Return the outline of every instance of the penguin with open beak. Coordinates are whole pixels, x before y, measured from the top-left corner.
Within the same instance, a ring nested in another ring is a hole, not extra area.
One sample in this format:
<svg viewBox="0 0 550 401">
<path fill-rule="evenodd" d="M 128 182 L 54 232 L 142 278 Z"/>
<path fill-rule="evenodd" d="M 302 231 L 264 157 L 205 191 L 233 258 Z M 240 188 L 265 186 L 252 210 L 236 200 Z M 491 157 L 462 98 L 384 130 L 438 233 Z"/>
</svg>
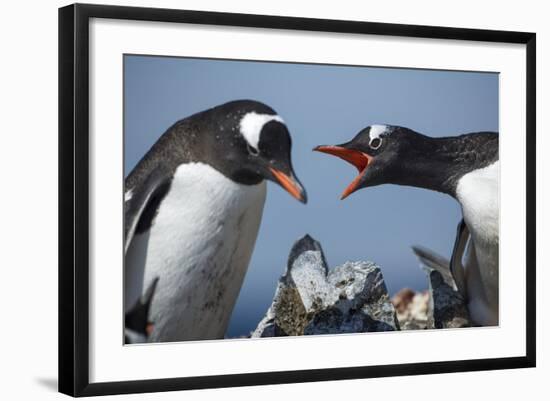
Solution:
<svg viewBox="0 0 550 401">
<path fill-rule="evenodd" d="M 385 184 L 395 184 L 423 188 L 448 194 L 457 200 L 462 208 L 463 222 L 459 223 L 455 244 L 449 266 L 460 291 L 466 297 L 471 318 L 475 325 L 498 325 L 499 207 L 499 171 L 498 132 L 476 132 L 453 137 L 435 138 L 426 136 L 404 127 L 385 125 L 372 125 L 362 130 L 349 142 L 339 145 L 320 145 L 313 150 L 336 156 L 348 162 L 357 168 L 359 174 L 346 188 L 342 195 L 342 200 L 360 189 Z M 423 257 L 429 257 L 428 253 L 423 253 Z"/>
<path fill-rule="evenodd" d="M 159 279 L 150 305 L 148 321 L 155 323 L 147 337 L 150 342 L 216 339 L 223 339 L 251 257 L 261 220 L 266 194 L 266 181 L 273 181 L 300 202 L 307 203 L 306 191 L 294 173 L 291 161 L 291 137 L 285 122 L 273 109 L 262 103 L 249 100 L 229 102 L 178 121 L 163 134 L 126 178 L 124 202 L 125 220 L 125 273 L 124 278 L 125 312 L 129 311 L 153 280 Z"/>
</svg>

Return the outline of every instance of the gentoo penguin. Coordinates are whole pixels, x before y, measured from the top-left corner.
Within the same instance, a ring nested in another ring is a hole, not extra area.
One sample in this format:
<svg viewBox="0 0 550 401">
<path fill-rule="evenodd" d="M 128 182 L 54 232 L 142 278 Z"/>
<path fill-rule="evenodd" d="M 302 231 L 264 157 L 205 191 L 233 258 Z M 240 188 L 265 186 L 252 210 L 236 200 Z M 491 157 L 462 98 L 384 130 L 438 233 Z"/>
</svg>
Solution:
<svg viewBox="0 0 550 401">
<path fill-rule="evenodd" d="M 229 102 L 178 121 L 165 132 L 145 155 L 125 180 L 125 311 L 131 307 L 155 278 L 159 279 L 148 317 L 155 325 L 149 336 L 150 342 L 216 339 L 223 338 L 249 263 L 259 228 L 266 196 L 266 180 L 274 181 L 301 202 L 306 203 L 306 192 L 294 174 L 291 161 L 291 138 L 283 119 L 265 104 L 249 100 Z"/>
<path fill-rule="evenodd" d="M 362 130 L 349 142 L 334 146 L 318 146 L 315 150 L 339 157 L 352 164 L 359 170 L 359 174 L 345 190 L 342 199 L 359 189 L 384 184 L 394 184 L 418 187 L 441 192 L 450 195 L 458 201 L 462 209 L 464 223 L 459 225 L 450 267 L 460 290 L 467 298 L 472 321 L 477 325 L 498 325 L 499 205 L 499 169 L 498 132 L 479 132 L 444 138 L 431 138 L 404 127 L 385 125 L 372 125 Z M 462 256 L 466 247 L 468 241 L 465 260 L 462 268 Z"/>
</svg>

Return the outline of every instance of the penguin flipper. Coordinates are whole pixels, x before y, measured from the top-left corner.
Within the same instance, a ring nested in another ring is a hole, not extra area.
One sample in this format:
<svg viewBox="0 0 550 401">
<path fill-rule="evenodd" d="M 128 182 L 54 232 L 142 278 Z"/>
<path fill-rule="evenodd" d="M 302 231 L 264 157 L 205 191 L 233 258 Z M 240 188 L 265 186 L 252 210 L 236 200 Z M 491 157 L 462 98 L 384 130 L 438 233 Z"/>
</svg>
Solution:
<svg viewBox="0 0 550 401">
<path fill-rule="evenodd" d="M 424 247 L 420 246 L 412 246 L 412 250 L 417 257 L 421 263 L 429 269 L 435 270 L 439 272 L 447 283 L 452 283 L 454 280 L 450 270 L 450 265 L 448 260 L 442 256 Z"/>
<path fill-rule="evenodd" d="M 150 323 L 148 319 L 150 306 L 155 292 L 159 277 L 156 277 L 150 284 L 145 293 L 138 300 L 134 305 L 125 315 L 125 328 L 146 336 L 148 335 L 147 328 L 148 324 Z"/>
<path fill-rule="evenodd" d="M 465 280 L 465 272 L 463 264 L 463 259 L 467 243 L 470 237 L 470 233 L 468 228 L 463 219 L 462 218 L 457 227 L 457 233 L 450 262 L 450 269 L 458 290 L 465 299 L 467 296 Z"/>
<path fill-rule="evenodd" d="M 164 198 L 170 187 L 171 181 L 165 168 L 159 166 L 152 171 L 138 188 L 131 188 L 127 190 L 131 195 L 126 199 L 124 204 L 125 214 L 125 255 L 127 251 L 136 231 L 139 231 L 140 227 L 145 226 L 150 226 L 152 220 L 156 214 L 156 211 L 160 202 Z"/>
</svg>

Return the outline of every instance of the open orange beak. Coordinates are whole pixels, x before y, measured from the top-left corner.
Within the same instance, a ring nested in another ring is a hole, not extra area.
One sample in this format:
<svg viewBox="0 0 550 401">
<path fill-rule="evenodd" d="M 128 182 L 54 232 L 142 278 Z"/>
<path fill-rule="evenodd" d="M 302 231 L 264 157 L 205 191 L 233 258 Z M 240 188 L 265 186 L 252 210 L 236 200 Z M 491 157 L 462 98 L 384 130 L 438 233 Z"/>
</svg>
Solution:
<svg viewBox="0 0 550 401">
<path fill-rule="evenodd" d="M 298 200 L 303 203 L 307 203 L 307 196 L 305 190 L 299 182 L 294 178 L 270 166 L 269 168 L 271 172 L 281 186 L 291 195 Z"/>
<path fill-rule="evenodd" d="M 372 158 L 372 157 L 360 151 L 352 149 L 348 149 L 341 146 L 318 146 L 312 150 L 336 156 L 346 161 L 358 168 L 359 174 L 347 187 L 341 195 L 341 199 L 344 199 L 356 190 Z"/>
</svg>

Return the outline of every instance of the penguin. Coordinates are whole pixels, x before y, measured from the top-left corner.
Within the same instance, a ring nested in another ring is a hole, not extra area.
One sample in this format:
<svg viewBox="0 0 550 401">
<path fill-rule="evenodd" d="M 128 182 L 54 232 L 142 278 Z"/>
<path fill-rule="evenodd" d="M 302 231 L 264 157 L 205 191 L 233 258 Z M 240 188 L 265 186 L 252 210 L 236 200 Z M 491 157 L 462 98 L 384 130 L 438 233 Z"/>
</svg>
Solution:
<svg viewBox="0 0 550 401">
<path fill-rule="evenodd" d="M 450 268 L 458 288 L 466 298 L 471 319 L 474 325 L 487 326 L 498 325 L 499 216 L 499 132 L 477 132 L 450 137 L 432 138 L 404 127 L 388 125 L 373 125 L 363 129 L 349 142 L 334 146 L 324 145 L 318 146 L 314 150 L 336 156 L 355 166 L 360 173 L 343 192 L 342 200 L 359 189 L 385 184 L 393 184 L 417 187 L 448 194 L 459 202 L 464 221 L 459 223 L 450 263 L 446 268 Z"/>
<path fill-rule="evenodd" d="M 126 312 L 136 302 L 153 280 L 158 277 L 155 295 L 151 303 L 148 318 L 155 324 L 148 336 L 148 342 L 161 342 L 220 339 L 224 336 L 252 254 L 261 220 L 266 194 L 266 180 L 274 181 L 302 203 L 307 203 L 306 191 L 294 173 L 291 161 L 291 137 L 283 119 L 269 106 L 253 100 L 240 100 L 229 102 L 196 114 L 176 122 L 157 141 L 125 179 L 124 207 L 125 219 L 125 244 L 124 303 Z"/>
</svg>

